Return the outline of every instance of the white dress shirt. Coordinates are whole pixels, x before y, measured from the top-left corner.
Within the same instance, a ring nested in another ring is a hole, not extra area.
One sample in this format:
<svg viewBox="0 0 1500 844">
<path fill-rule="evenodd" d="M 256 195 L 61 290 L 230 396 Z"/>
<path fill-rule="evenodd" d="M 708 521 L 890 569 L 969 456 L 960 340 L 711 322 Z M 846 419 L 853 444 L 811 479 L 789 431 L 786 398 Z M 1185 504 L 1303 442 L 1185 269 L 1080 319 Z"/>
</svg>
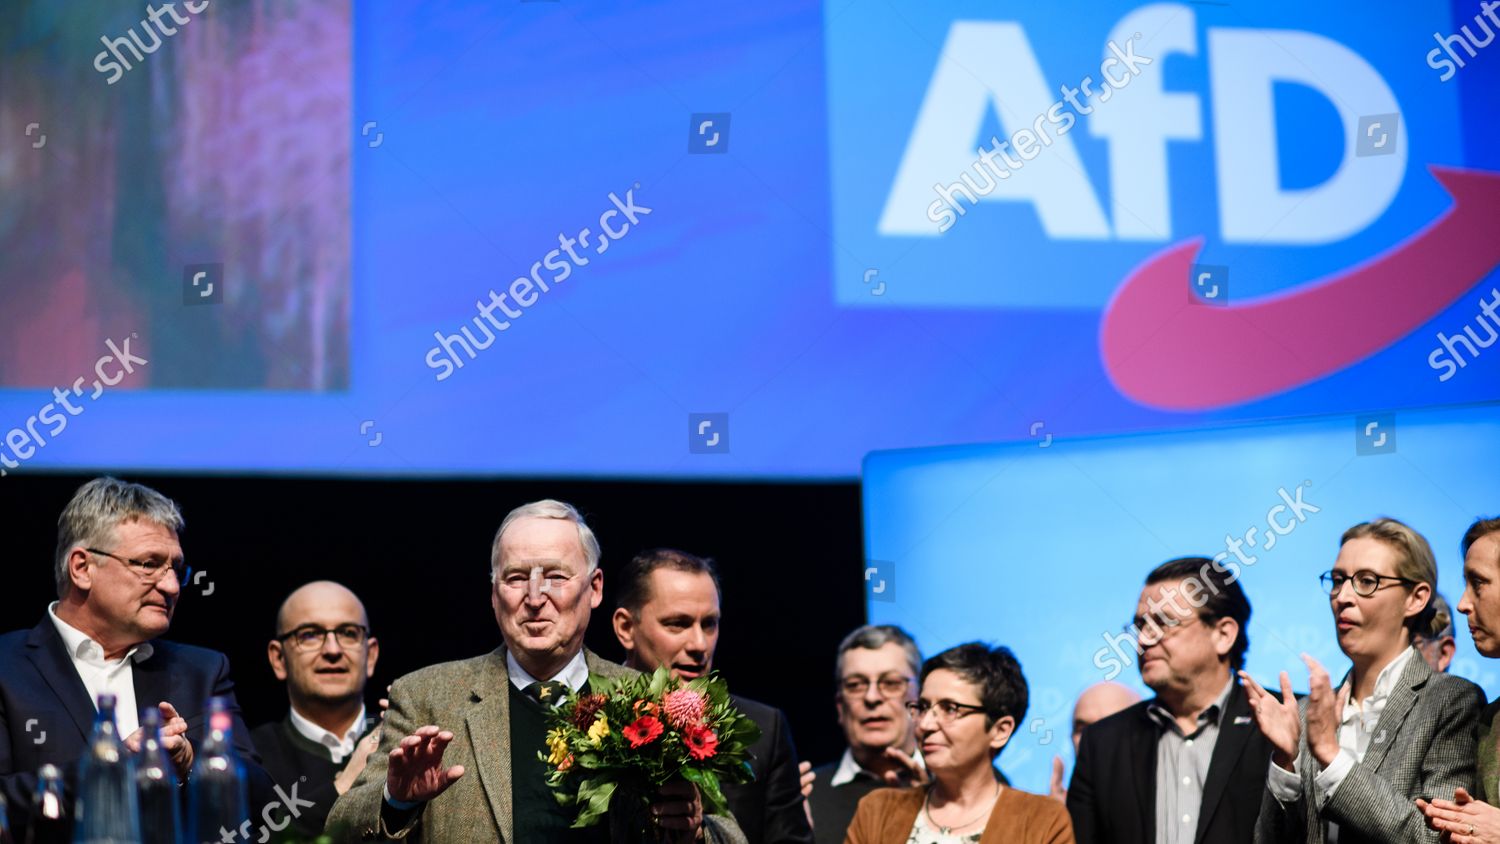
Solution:
<svg viewBox="0 0 1500 844">
<path fill-rule="evenodd" d="M 884 782 L 883 776 L 864 768 L 857 762 L 850 749 L 846 749 L 829 781 L 829 787 L 837 787 L 853 781 L 861 775 L 879 782 Z M 912 757 L 915 762 L 925 770 L 925 764 L 920 749 L 913 751 Z"/>
<path fill-rule="evenodd" d="M 581 649 L 555 676 L 547 679 L 560 682 L 567 686 L 572 692 L 576 692 L 588 681 L 589 673 L 584 653 Z M 533 683 L 542 682 L 527 672 L 519 663 L 508 648 L 506 654 L 507 666 L 510 680 L 517 689 L 523 691 Z"/>
<path fill-rule="evenodd" d="M 333 764 L 339 765 L 353 753 L 365 723 L 366 711 L 362 704 L 357 718 L 346 733 L 340 736 L 322 727 L 301 715 L 293 706 L 290 711 L 291 724 L 296 731 L 311 741 L 328 748 Z"/>
<path fill-rule="evenodd" d="M 1316 804 L 1319 811 L 1331 800 L 1340 785 L 1355 765 L 1364 758 L 1384 708 L 1400 677 L 1416 652 L 1410 645 L 1379 673 L 1372 695 L 1360 701 L 1351 700 L 1353 676 L 1337 694 L 1345 700 L 1338 732 L 1339 753 L 1330 764 L 1315 776 L 1314 783 Z M 1283 803 L 1294 802 L 1303 796 L 1302 781 L 1298 773 L 1285 771 L 1273 761 L 1270 765 L 1268 785 L 1274 797 Z M 1337 824 L 1330 823 L 1328 841 L 1332 844 L 1338 840 Z"/>
<path fill-rule="evenodd" d="M 56 613 L 57 601 L 48 606 L 49 615 L 63 641 L 71 661 L 78 673 L 96 710 L 98 696 L 103 693 L 113 694 L 116 699 L 116 722 L 122 739 L 139 728 L 139 713 L 133 681 L 132 664 L 150 658 L 154 647 L 147 641 L 129 649 L 123 657 L 115 660 L 105 660 L 103 647 L 84 633 L 61 620 Z M 156 701 L 148 701 L 147 705 L 156 705 Z"/>
</svg>

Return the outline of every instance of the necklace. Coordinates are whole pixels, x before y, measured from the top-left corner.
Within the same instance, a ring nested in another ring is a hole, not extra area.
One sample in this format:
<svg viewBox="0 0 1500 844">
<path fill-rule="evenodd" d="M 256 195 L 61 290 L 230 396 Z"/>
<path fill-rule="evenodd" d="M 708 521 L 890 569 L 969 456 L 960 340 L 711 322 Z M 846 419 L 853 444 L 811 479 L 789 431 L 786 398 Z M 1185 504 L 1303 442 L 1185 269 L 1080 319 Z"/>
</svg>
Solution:
<svg viewBox="0 0 1500 844">
<path fill-rule="evenodd" d="M 926 815 L 928 822 L 938 829 L 940 833 L 945 836 L 951 835 L 954 829 L 965 829 L 983 818 L 991 812 L 995 803 L 998 799 L 1001 787 L 998 780 L 995 785 L 995 793 L 990 803 L 983 812 L 966 822 L 951 826 L 943 826 L 933 819 L 930 809 L 931 788 L 929 789 L 924 801 L 923 811 Z"/>
</svg>

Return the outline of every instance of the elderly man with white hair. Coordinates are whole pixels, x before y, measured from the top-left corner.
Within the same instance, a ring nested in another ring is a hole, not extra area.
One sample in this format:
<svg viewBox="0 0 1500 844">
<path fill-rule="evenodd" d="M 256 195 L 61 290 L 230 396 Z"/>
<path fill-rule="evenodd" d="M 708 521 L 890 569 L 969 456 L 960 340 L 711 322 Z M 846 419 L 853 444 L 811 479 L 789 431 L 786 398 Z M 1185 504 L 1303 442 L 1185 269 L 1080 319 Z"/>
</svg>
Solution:
<svg viewBox="0 0 1500 844">
<path fill-rule="evenodd" d="M 547 499 L 518 507 L 505 516 L 492 543 L 490 600 L 504 644 L 484 656 L 430 666 L 394 682 L 380 746 L 352 788 L 338 798 L 325 831 L 337 840 L 405 839 L 422 842 L 607 842 L 607 828 L 570 829 L 571 817 L 549 790 L 539 752 L 544 748 L 547 710 L 559 685 L 573 692 L 587 687 L 593 678 L 620 678 L 636 673 L 600 658 L 582 646 L 590 614 L 603 598 L 599 543 L 577 510 L 566 503 Z M 704 814 L 700 795 L 691 784 L 663 788 L 651 809 L 668 841 L 745 842 L 732 818 Z"/>
</svg>

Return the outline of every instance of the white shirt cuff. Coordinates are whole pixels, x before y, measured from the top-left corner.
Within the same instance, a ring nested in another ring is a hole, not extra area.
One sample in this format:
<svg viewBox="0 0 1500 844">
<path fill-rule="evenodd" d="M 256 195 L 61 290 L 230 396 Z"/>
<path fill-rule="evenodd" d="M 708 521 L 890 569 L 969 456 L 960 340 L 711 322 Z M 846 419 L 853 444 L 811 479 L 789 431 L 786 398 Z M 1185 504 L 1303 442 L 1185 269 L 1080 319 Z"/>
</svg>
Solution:
<svg viewBox="0 0 1500 844">
<path fill-rule="evenodd" d="M 391 797 L 387 786 L 383 786 L 383 798 L 386 803 L 394 809 L 400 812 L 406 812 L 421 806 L 421 802 L 412 802 L 398 801 Z"/>
<path fill-rule="evenodd" d="M 1269 770 L 1267 784 L 1272 796 L 1282 803 L 1296 802 L 1303 797 L 1303 785 L 1300 776 L 1294 771 L 1287 771 L 1272 761 L 1269 764 Z"/>
<path fill-rule="evenodd" d="M 1353 754 L 1347 749 L 1341 749 L 1335 759 L 1323 770 L 1316 775 L 1314 780 L 1319 811 L 1321 810 L 1334 795 L 1339 786 L 1354 767 L 1355 761 Z"/>
</svg>

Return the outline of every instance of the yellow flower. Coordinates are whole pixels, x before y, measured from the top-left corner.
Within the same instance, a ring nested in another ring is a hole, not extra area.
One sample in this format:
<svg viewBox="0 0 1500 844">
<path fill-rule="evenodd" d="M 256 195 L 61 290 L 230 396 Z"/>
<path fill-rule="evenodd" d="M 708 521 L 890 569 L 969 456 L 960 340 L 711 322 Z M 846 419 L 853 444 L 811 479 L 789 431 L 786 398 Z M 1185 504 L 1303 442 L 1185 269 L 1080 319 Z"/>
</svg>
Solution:
<svg viewBox="0 0 1500 844">
<path fill-rule="evenodd" d="M 569 754 L 568 744 L 562 730 L 554 729 L 547 735 L 547 744 L 551 752 L 548 761 L 552 766 L 560 766 Z"/>
<path fill-rule="evenodd" d="M 609 725 L 605 715 L 601 713 L 587 731 L 587 735 L 594 747 L 599 747 L 604 737 L 610 734 Z"/>
</svg>

